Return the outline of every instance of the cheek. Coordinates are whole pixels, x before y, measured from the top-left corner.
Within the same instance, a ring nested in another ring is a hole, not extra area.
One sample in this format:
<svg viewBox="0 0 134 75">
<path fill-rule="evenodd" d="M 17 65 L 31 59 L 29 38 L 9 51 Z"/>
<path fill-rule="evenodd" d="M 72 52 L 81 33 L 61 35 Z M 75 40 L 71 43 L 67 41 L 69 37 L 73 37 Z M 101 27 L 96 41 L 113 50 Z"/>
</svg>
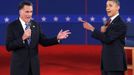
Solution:
<svg viewBox="0 0 134 75">
<path fill-rule="evenodd" d="M 22 17 L 25 18 L 26 18 L 26 15 L 23 14 Z"/>
<path fill-rule="evenodd" d="M 32 15 L 32 14 L 33 13 L 29 14 Z"/>
<path fill-rule="evenodd" d="M 113 13 L 117 10 L 115 8 L 111 8 L 111 12 Z"/>
<path fill-rule="evenodd" d="M 28 13 L 27 16 L 32 16 L 32 13 Z"/>
<path fill-rule="evenodd" d="M 116 13 L 117 11 L 117 9 L 115 9 L 114 8 L 113 13 Z"/>
</svg>

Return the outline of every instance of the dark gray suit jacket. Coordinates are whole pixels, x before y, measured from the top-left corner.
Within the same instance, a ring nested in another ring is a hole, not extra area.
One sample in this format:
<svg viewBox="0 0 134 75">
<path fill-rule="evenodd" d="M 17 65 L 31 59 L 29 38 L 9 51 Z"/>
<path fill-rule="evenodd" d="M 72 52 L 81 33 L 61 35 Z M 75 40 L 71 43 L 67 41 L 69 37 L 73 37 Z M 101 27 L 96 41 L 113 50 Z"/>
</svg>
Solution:
<svg viewBox="0 0 134 75">
<path fill-rule="evenodd" d="M 93 37 L 101 41 L 103 46 L 102 50 L 101 63 L 101 69 L 105 71 L 123 71 L 127 69 L 126 59 L 125 54 L 124 48 L 125 44 L 125 37 L 127 29 L 127 27 L 125 23 L 123 22 L 119 16 L 117 16 L 112 22 L 108 28 L 107 29 L 105 33 L 101 33 L 100 31 L 94 30 L 94 32 L 92 34 Z"/>
<path fill-rule="evenodd" d="M 24 32 L 20 21 L 18 20 L 17 20 L 13 22 L 8 25 L 7 32 L 6 43 L 6 47 L 8 51 L 12 51 L 11 64 L 11 75 L 27 75 L 30 67 L 31 67 L 33 75 L 40 75 L 39 59 L 38 54 L 38 44 L 40 44 L 44 46 L 48 46 L 56 44 L 58 44 L 57 38 L 56 37 L 51 39 L 46 38 L 46 36 L 42 33 L 40 28 L 38 24 L 34 21 L 31 21 L 31 28 L 32 32 L 31 39 L 31 44 L 29 45 L 27 44 L 27 40 L 25 40 L 25 43 L 22 39 L 22 36 Z"/>
</svg>

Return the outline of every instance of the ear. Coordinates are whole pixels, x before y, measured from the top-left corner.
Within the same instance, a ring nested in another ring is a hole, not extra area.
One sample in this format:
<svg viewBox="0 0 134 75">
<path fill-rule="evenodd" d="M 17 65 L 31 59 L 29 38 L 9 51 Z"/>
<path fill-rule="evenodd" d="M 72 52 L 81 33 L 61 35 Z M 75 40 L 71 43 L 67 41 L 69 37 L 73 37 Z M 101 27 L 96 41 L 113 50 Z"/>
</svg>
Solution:
<svg viewBox="0 0 134 75">
<path fill-rule="evenodd" d="M 117 9 L 120 10 L 120 6 L 118 6 Z"/>
<path fill-rule="evenodd" d="M 19 15 L 21 12 L 21 10 L 19 10 Z"/>
<path fill-rule="evenodd" d="M 118 6 L 118 9 L 120 9 L 120 6 Z"/>
</svg>

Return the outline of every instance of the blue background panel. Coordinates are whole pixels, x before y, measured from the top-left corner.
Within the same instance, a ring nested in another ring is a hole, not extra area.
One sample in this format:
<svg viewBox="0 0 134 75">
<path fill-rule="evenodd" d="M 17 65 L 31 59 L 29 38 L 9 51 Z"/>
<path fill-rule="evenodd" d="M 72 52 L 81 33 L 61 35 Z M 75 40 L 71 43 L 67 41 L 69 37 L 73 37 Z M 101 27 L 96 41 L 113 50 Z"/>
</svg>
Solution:
<svg viewBox="0 0 134 75">
<path fill-rule="evenodd" d="M 63 44 L 100 44 L 100 42 L 91 37 L 91 33 L 90 31 L 86 32 L 87 31 L 83 28 L 82 23 L 79 22 L 78 19 L 81 18 L 88 21 L 89 22 L 99 30 L 102 25 L 104 25 L 103 19 L 107 19 L 106 11 L 105 10 L 106 4 L 106 0 L 99 1 L 97 0 L 30 0 L 33 4 L 34 11 L 33 14 L 33 19 L 39 23 L 44 34 L 45 34 L 50 38 L 56 36 L 61 29 L 65 30 L 68 29 L 72 32 L 72 33 L 68 39 L 62 41 Z M 0 45 L 5 45 L 6 31 L 8 24 L 18 18 L 18 4 L 23 0 L 4 0 L 0 2 L 0 11 L 1 9 L 0 16 Z M 121 7 L 120 12 L 121 17 L 128 26 L 127 39 L 134 40 L 134 14 L 133 16 L 134 12 L 133 6 L 134 0 L 130 0 L 128 1 L 124 0 L 120 0 Z"/>
</svg>

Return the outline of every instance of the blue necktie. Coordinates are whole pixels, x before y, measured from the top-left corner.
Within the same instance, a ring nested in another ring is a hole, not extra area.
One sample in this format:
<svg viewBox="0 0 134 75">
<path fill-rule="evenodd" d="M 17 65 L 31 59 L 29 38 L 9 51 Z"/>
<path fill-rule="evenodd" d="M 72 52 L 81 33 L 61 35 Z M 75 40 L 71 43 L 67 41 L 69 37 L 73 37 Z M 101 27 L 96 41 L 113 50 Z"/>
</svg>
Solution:
<svg viewBox="0 0 134 75">
<path fill-rule="evenodd" d="M 29 29 L 30 27 L 30 25 L 29 24 L 25 24 L 26 26 L 25 30 Z M 31 39 L 31 38 L 30 36 L 27 40 L 28 44 L 29 45 L 30 45 Z"/>
</svg>

